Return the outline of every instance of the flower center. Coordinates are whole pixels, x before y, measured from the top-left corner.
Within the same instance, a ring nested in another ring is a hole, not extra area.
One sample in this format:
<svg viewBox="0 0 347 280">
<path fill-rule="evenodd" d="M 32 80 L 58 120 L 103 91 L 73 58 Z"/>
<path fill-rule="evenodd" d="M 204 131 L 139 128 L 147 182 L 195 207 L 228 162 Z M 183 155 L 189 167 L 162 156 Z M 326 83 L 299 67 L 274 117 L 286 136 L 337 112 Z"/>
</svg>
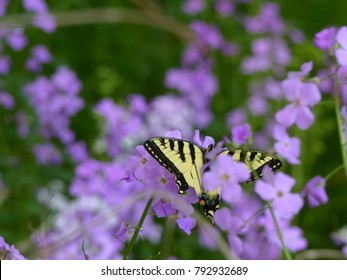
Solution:
<svg viewBox="0 0 347 280">
<path fill-rule="evenodd" d="M 224 181 L 228 181 L 229 179 L 229 175 L 227 174 L 223 174 L 222 179 Z"/>
<path fill-rule="evenodd" d="M 297 107 L 301 106 L 300 105 L 300 99 L 296 99 L 294 102 L 294 106 Z"/>
<path fill-rule="evenodd" d="M 164 177 L 161 177 L 160 182 L 161 183 L 165 185 L 166 185 L 167 181 L 168 180 Z"/>
<path fill-rule="evenodd" d="M 147 163 L 147 159 L 146 158 L 142 158 L 141 160 L 141 164 L 144 165 Z"/>
</svg>

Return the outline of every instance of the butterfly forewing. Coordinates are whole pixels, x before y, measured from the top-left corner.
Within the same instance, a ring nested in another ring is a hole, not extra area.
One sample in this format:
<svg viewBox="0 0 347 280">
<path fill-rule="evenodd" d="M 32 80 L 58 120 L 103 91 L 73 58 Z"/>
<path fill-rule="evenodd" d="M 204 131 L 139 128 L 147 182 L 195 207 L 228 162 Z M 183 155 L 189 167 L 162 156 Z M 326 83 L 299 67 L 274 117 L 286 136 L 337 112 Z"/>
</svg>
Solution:
<svg viewBox="0 0 347 280">
<path fill-rule="evenodd" d="M 158 137 L 156 138 L 151 138 L 144 143 L 145 148 L 153 158 L 157 160 L 162 166 L 175 175 L 179 189 L 179 193 L 183 193 L 187 190 L 189 186 L 193 187 L 198 195 L 202 194 L 201 177 L 200 169 L 204 163 L 204 158 L 205 150 L 202 148 L 187 141 L 173 138 L 162 138 Z"/>
</svg>

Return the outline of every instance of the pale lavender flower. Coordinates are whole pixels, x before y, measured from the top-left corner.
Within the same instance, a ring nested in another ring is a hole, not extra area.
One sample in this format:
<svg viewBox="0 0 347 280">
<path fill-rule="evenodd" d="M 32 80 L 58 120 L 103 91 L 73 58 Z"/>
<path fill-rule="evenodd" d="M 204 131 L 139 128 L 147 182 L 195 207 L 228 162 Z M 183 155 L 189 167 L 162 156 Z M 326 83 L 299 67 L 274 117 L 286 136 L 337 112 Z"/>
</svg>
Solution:
<svg viewBox="0 0 347 280">
<path fill-rule="evenodd" d="M 232 136 L 232 141 L 239 145 L 245 144 L 247 140 L 251 137 L 252 134 L 251 127 L 247 122 L 246 124 L 235 126 L 233 127 L 231 132 Z"/>
<path fill-rule="evenodd" d="M 2 236 L 0 236 L 0 258 L 3 260 L 22 260 L 26 259 L 22 256 L 18 249 L 16 249 L 14 245 L 11 245 L 7 244 Z"/>
<path fill-rule="evenodd" d="M 201 137 L 200 135 L 200 131 L 199 130 L 195 130 L 194 136 L 193 139 L 194 143 L 195 143 L 200 146 L 206 149 L 210 147 L 211 146 L 213 147 L 215 144 L 215 140 L 210 136 Z"/>
<path fill-rule="evenodd" d="M 185 0 L 182 5 L 182 9 L 186 14 L 190 14 L 193 15 L 198 13 L 205 9 L 205 0 Z"/>
<path fill-rule="evenodd" d="M 292 41 L 297 44 L 303 43 L 305 39 L 305 35 L 304 32 L 298 29 L 295 29 L 291 30 L 289 35 Z"/>
<path fill-rule="evenodd" d="M 291 103 L 283 108 L 283 109 L 276 113 L 276 119 L 282 126 L 289 127 L 296 123 L 300 129 L 304 130 L 311 126 L 314 120 L 314 116 L 310 109 L 312 107 L 320 101 L 321 97 L 319 90 L 317 85 L 313 83 L 305 83 L 298 79 L 288 79 L 282 82 L 282 88 L 287 99 Z"/>
<path fill-rule="evenodd" d="M 181 230 L 185 232 L 188 236 L 189 235 L 191 234 L 191 230 L 195 227 L 196 223 L 196 220 L 193 218 L 189 216 L 187 216 L 179 215 L 179 217 L 176 221 L 176 222 Z"/>
<path fill-rule="evenodd" d="M 33 19 L 33 23 L 32 24 L 37 27 L 40 28 L 47 33 L 53 33 L 56 29 L 56 23 L 55 18 L 53 15 L 46 13 L 42 13 L 44 14 L 36 14 Z"/>
<path fill-rule="evenodd" d="M 11 66 L 11 61 L 9 56 L 0 55 L 0 74 L 6 74 L 8 73 Z"/>
<path fill-rule="evenodd" d="M 242 72 L 246 74 L 250 74 L 259 72 L 263 72 L 273 68 L 286 66 L 290 61 L 291 57 L 290 52 L 284 41 L 280 39 L 276 38 L 260 38 L 253 41 L 251 46 L 253 55 L 244 59 L 241 65 Z"/>
<path fill-rule="evenodd" d="M 336 57 L 339 64 L 343 66 L 346 66 L 347 64 L 347 27 L 345 26 L 339 29 L 336 35 L 336 39 L 340 46 L 340 48 L 336 49 L 335 52 Z"/>
<path fill-rule="evenodd" d="M 13 109 L 15 105 L 15 101 L 13 97 L 13 96 L 6 92 L 0 91 L 0 105 L 4 108 L 8 110 L 9 110 Z"/>
<path fill-rule="evenodd" d="M 206 190 L 211 191 L 221 188 L 221 195 L 222 199 L 226 201 L 231 203 L 237 199 L 241 194 L 242 190 L 239 184 L 246 181 L 249 177 L 249 172 L 243 163 L 235 162 L 231 156 L 227 155 L 217 156 L 216 160 L 209 165 L 209 170 L 205 172 L 202 176 L 202 184 Z"/>
<path fill-rule="evenodd" d="M 300 139 L 295 137 L 289 137 L 288 133 L 284 127 L 280 125 L 276 125 L 274 128 L 273 133 L 274 139 L 277 141 L 274 146 L 276 152 L 280 155 L 284 157 L 289 163 L 294 164 L 300 164 L 300 160 L 298 158 L 300 154 Z"/>
<path fill-rule="evenodd" d="M 152 208 L 158 218 L 160 218 L 170 216 L 174 214 L 177 210 L 178 209 L 173 208 L 171 203 L 169 202 L 158 200 L 154 203 L 153 202 Z"/>
<path fill-rule="evenodd" d="M 247 115 L 245 110 L 241 108 L 239 108 L 231 111 L 227 114 L 226 119 L 228 127 L 233 127 L 245 123 L 247 119 Z"/>
<path fill-rule="evenodd" d="M 255 116 L 259 116 L 264 114 L 266 113 L 268 109 L 268 105 L 266 99 L 262 96 L 257 94 L 253 94 L 249 99 L 247 103 L 248 107 L 250 108 L 250 112 Z"/>
<path fill-rule="evenodd" d="M 0 1 L 0 17 L 4 16 L 6 12 L 7 8 L 7 7 L 9 0 L 4 0 Z"/>
<path fill-rule="evenodd" d="M 221 15 L 225 17 L 229 16 L 234 12 L 235 8 L 235 4 L 230 0 L 217 0 L 217 2 L 215 4 L 215 10 Z"/>
<path fill-rule="evenodd" d="M 320 49 L 324 51 L 331 51 L 333 48 L 335 43 L 336 29 L 337 28 L 332 27 L 328 27 L 315 34 L 314 43 L 315 46 Z"/>
<path fill-rule="evenodd" d="M 37 163 L 41 165 L 57 165 L 61 164 L 62 160 L 62 158 L 60 152 L 56 149 L 54 145 L 50 143 L 46 143 L 48 144 L 35 145 L 33 148 L 33 153 L 35 154 Z"/>
<path fill-rule="evenodd" d="M 264 80 L 264 91 L 267 97 L 273 99 L 273 100 L 277 100 L 281 98 L 283 95 L 281 88 L 281 84 L 280 81 L 278 81 L 270 77 Z"/>
<path fill-rule="evenodd" d="M 44 0 L 23 0 L 23 6 L 27 11 L 37 13 L 46 13 L 48 10 L 47 5 Z"/>
<path fill-rule="evenodd" d="M 339 246 L 343 245 L 342 249 L 342 252 L 345 257 L 347 257 L 347 224 L 336 231 L 331 233 L 331 237 L 335 244 Z"/>
<path fill-rule="evenodd" d="M 103 118 L 106 125 L 104 134 L 106 134 L 106 144 L 107 152 L 110 156 L 114 157 L 120 154 L 122 151 L 121 147 L 128 141 L 135 141 L 131 139 L 141 139 L 141 131 L 143 124 L 143 116 L 130 112 L 121 105 L 115 104 L 113 100 L 109 98 L 106 98 L 99 101 L 99 102 L 95 107 L 95 112 Z"/>
<path fill-rule="evenodd" d="M 287 246 L 288 250 L 292 252 L 296 252 L 307 248 L 308 243 L 306 239 L 303 236 L 303 232 L 301 228 L 293 226 L 295 227 L 290 227 L 282 228 L 282 232 L 285 245 Z"/>
<path fill-rule="evenodd" d="M 242 229 L 243 221 L 240 217 L 236 217 L 232 216 L 232 214 L 229 209 L 225 208 L 223 208 L 216 212 L 216 213 L 214 217 L 215 223 L 223 230 L 227 232 L 228 236 L 227 236 L 229 244 L 231 249 L 235 254 L 239 255 L 242 253 L 243 249 L 243 242 L 241 238 Z"/>
<path fill-rule="evenodd" d="M 301 79 L 301 80 L 309 74 L 313 68 L 313 63 L 312 61 L 308 61 L 308 62 L 303 63 L 300 68 L 300 71 L 290 71 L 288 74 L 288 80 L 293 79 Z"/>
<path fill-rule="evenodd" d="M 79 91 L 81 88 L 81 84 L 74 73 L 66 67 L 60 67 L 49 81 L 46 77 L 40 76 L 34 81 L 24 87 L 24 91 L 28 95 L 31 105 L 35 108 L 39 121 L 41 134 L 47 139 L 51 139 L 53 137 L 57 137 L 62 143 L 71 143 L 74 139 L 74 134 L 69 127 L 71 117 L 75 115 L 84 105 L 84 101 L 78 95 Z"/>
<path fill-rule="evenodd" d="M 17 28 L 15 29 L 10 31 L 6 36 L 7 43 L 13 50 L 18 51 L 22 50 L 27 44 L 28 41 L 24 33 L 22 28 Z"/>
<path fill-rule="evenodd" d="M 60 66 L 56 72 L 53 75 L 51 79 L 53 85 L 58 91 L 66 93 L 68 95 L 75 95 L 79 93 L 82 87 L 82 85 L 77 76 L 75 72 L 74 72 L 66 66 Z"/>
<path fill-rule="evenodd" d="M 281 35 L 285 32 L 285 27 L 282 19 L 279 14 L 279 6 L 274 3 L 264 3 L 258 15 L 254 17 L 246 17 L 245 22 L 245 26 L 248 32 L 256 34 L 265 33 L 269 32 L 275 35 Z"/>
<path fill-rule="evenodd" d="M 223 40 L 224 42 L 223 37 L 219 29 L 216 25 L 210 24 L 208 24 L 202 21 L 194 21 L 190 26 L 190 27 L 197 35 L 199 39 L 199 40 L 203 45 L 208 47 L 212 49 L 218 49 L 222 46 Z"/>
<path fill-rule="evenodd" d="M 328 199 L 325 188 L 326 184 L 326 182 L 324 178 L 320 176 L 315 176 L 307 183 L 301 193 L 303 197 L 304 196 L 307 196 L 309 207 L 313 208 L 323 204 L 327 203 Z"/>
<path fill-rule="evenodd" d="M 167 94 L 162 96 L 156 97 L 149 105 L 149 110 L 146 116 L 150 134 L 155 135 L 162 135 L 165 131 L 175 129 L 179 129 L 184 135 L 191 136 L 192 129 L 195 123 L 196 119 L 193 114 L 194 111 L 192 107 L 184 98 L 180 97 L 171 94 Z M 177 108 L 180 108 L 180 114 L 177 114 Z M 167 118 L 168 115 L 175 117 Z"/>
<path fill-rule="evenodd" d="M 270 170 L 265 168 L 264 173 L 263 179 L 258 180 L 255 185 L 255 191 L 263 200 L 270 201 L 272 205 L 274 210 L 279 216 L 289 218 L 287 217 L 291 217 L 299 212 L 303 205 L 303 201 L 302 197 L 298 194 L 289 193 L 295 184 L 295 180 L 291 177 L 281 172 L 274 174 Z"/>
<path fill-rule="evenodd" d="M 31 49 L 31 57 L 28 58 L 26 62 L 26 66 L 28 70 L 35 72 L 37 72 L 41 71 L 41 64 L 47 63 L 51 61 L 51 55 L 47 49 L 44 45 L 37 45 Z"/>
<path fill-rule="evenodd" d="M 66 152 L 70 155 L 71 159 L 75 162 L 81 162 L 87 160 L 89 157 L 89 155 L 86 144 L 82 141 L 77 142 L 69 143 L 66 147 Z"/>
<path fill-rule="evenodd" d="M 128 228 L 129 225 L 125 223 L 122 223 L 119 229 L 116 234 L 117 237 L 123 242 L 125 242 L 126 241 Z"/>
</svg>

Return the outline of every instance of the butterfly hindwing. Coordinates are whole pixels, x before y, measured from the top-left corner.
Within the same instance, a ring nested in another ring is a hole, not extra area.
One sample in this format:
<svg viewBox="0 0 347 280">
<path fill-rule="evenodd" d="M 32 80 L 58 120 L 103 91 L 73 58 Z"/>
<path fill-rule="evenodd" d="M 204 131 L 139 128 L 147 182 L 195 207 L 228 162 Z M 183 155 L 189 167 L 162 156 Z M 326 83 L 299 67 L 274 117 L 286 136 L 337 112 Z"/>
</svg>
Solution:
<svg viewBox="0 0 347 280">
<path fill-rule="evenodd" d="M 235 162 L 243 162 L 248 169 L 250 173 L 250 178 L 244 183 L 248 183 L 262 177 L 263 173 L 262 171 L 265 166 L 269 166 L 270 170 L 274 171 L 280 168 L 282 165 L 281 161 L 276 157 L 269 154 L 265 152 L 252 150 L 237 149 L 233 150 L 225 149 L 219 155 L 228 155 L 232 156 Z"/>
</svg>

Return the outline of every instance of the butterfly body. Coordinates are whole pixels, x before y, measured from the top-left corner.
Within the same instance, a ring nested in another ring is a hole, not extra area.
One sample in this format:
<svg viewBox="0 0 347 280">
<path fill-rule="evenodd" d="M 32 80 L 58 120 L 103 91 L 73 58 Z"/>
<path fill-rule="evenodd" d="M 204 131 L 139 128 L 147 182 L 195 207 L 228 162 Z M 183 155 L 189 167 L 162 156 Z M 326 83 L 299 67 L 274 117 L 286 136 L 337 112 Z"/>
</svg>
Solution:
<svg viewBox="0 0 347 280">
<path fill-rule="evenodd" d="M 220 193 L 219 187 L 216 191 L 204 191 L 201 180 L 202 176 L 201 169 L 207 161 L 205 154 L 212 149 L 212 144 L 206 149 L 190 142 L 181 139 L 165 137 L 155 137 L 147 140 L 143 145 L 147 152 L 165 168 L 175 176 L 179 194 L 183 194 L 187 191 L 189 187 L 193 187 L 199 199 L 199 205 L 202 206 L 206 216 L 213 218 L 214 213 L 219 209 Z M 216 156 L 232 156 L 235 162 L 243 162 L 247 167 L 250 173 L 250 177 L 245 183 L 251 182 L 262 176 L 262 170 L 265 165 L 269 165 L 270 169 L 274 171 L 282 166 L 281 161 L 279 159 L 264 152 L 258 151 L 237 149 L 233 150 L 228 149 L 224 149 Z"/>
</svg>

